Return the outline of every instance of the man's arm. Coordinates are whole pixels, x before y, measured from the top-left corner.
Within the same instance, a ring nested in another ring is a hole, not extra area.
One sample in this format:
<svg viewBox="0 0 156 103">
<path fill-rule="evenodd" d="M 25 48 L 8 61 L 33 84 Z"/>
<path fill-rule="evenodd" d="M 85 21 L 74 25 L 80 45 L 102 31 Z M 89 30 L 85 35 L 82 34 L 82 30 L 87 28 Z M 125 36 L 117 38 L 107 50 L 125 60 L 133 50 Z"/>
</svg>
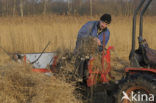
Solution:
<svg viewBox="0 0 156 103">
<path fill-rule="evenodd" d="M 78 39 L 81 38 L 89 36 L 91 31 L 91 26 L 89 22 L 87 23 L 81 27 L 81 28 L 78 33 L 78 38 L 77 36 Z"/>
<path fill-rule="evenodd" d="M 90 22 L 87 22 L 86 24 L 82 26 L 78 33 L 76 44 L 76 48 L 75 48 L 76 50 L 79 46 L 81 42 L 81 39 L 92 35 L 89 34 L 91 33 L 92 25 Z"/>
</svg>

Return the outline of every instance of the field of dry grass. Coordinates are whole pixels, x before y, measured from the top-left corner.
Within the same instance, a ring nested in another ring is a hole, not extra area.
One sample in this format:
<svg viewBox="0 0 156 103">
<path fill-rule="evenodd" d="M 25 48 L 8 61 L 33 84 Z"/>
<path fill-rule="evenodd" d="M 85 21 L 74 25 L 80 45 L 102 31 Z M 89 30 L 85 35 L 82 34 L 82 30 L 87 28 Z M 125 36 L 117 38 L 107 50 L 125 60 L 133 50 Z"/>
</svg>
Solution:
<svg viewBox="0 0 156 103">
<path fill-rule="evenodd" d="M 47 43 L 51 40 L 51 43 L 46 51 L 50 52 L 54 51 L 58 48 L 67 48 L 72 51 L 74 49 L 78 30 L 80 29 L 83 24 L 90 20 L 98 20 L 98 17 L 94 17 L 92 18 L 88 17 L 84 17 L 75 16 L 77 17 L 67 16 L 59 16 L 53 15 L 55 16 L 45 16 L 47 17 L 40 16 L 26 17 L 22 18 L 18 17 L 10 18 L 12 17 L 0 17 L 0 46 L 4 48 L 7 51 L 11 53 L 19 52 L 23 53 L 36 52 L 41 52 Z M 5 53 L 0 50 L 0 85 L 1 83 L 0 90 L 0 102 L 7 103 L 26 103 L 30 102 L 35 103 L 78 103 L 79 101 L 73 96 L 73 92 L 75 87 L 71 84 L 66 83 L 55 78 L 48 78 L 41 74 L 32 73 L 31 67 L 25 67 L 14 62 L 10 60 L 10 59 Z M 131 35 L 132 21 L 132 17 L 113 17 L 113 21 L 109 27 L 111 34 L 110 40 L 107 46 L 111 45 L 115 47 L 116 55 L 120 58 L 128 60 L 129 52 L 131 48 Z M 152 48 L 156 49 L 155 32 L 156 34 L 156 20 L 155 22 L 156 17 L 145 17 L 144 21 L 144 36 L 149 44 Z M 137 32 L 138 35 L 138 30 Z M 138 25 L 137 28 L 138 29 Z"/>
<path fill-rule="evenodd" d="M 50 77 L 41 73 L 36 73 L 32 71 L 32 69 L 31 65 L 27 65 L 19 64 L 11 60 L 9 56 L 5 54 L 1 49 L 0 51 L 0 92 L 0 103 L 81 103 L 80 100 L 77 100 L 74 94 L 75 88 L 74 83 L 67 83 L 64 81 L 54 77 L 55 76 L 50 76 Z"/>
<path fill-rule="evenodd" d="M 45 16 L 47 17 L 40 16 L 26 17 L 22 18 L 18 17 L 10 18 L 12 17 L 6 17 L 0 18 L 0 46 L 1 46 L 8 51 L 12 53 L 13 52 L 20 52 L 24 53 L 33 52 L 38 52 L 42 51 L 45 46 L 48 42 L 49 41 L 51 41 L 51 43 L 47 50 L 48 51 L 54 51 L 59 47 L 63 48 L 67 48 L 71 50 L 75 47 L 76 37 L 77 37 L 77 33 L 82 25 L 88 21 L 91 20 L 98 20 L 98 17 L 93 17 L 93 18 L 81 16 L 82 17 L 76 16 L 77 17 L 67 16 L 59 16 L 54 15 L 50 16 Z M 120 55 L 128 56 L 129 52 L 131 48 L 131 35 L 132 21 L 132 17 L 117 17 L 113 16 L 113 20 L 111 24 L 110 23 L 109 28 L 111 32 L 111 36 L 108 45 L 113 45 L 115 48 L 117 53 Z M 156 17 L 145 17 L 144 20 L 144 37 L 146 37 L 147 41 L 150 45 L 152 48 L 156 48 L 155 39 L 154 34 L 155 36 L 156 30 L 156 20 L 155 22 Z M 138 30 L 137 33 L 138 35 Z"/>
</svg>

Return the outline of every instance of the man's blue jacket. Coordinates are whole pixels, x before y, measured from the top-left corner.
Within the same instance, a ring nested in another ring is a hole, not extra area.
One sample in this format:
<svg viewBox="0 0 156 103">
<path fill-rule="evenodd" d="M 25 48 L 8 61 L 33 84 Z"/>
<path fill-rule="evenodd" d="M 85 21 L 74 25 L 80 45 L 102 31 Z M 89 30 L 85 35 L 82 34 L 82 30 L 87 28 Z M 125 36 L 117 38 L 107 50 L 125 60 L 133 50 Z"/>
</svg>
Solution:
<svg viewBox="0 0 156 103">
<path fill-rule="evenodd" d="M 99 34 L 97 34 L 98 30 L 99 21 L 90 21 L 88 22 L 84 25 L 82 26 L 78 33 L 76 44 L 76 48 L 75 48 L 76 50 L 79 46 L 79 39 L 83 38 L 84 37 L 90 36 L 97 37 L 101 42 L 102 45 L 103 43 L 103 36 L 105 33 L 105 44 L 106 46 L 108 42 L 110 37 L 110 32 L 108 28 L 104 31 L 103 31 Z"/>
</svg>

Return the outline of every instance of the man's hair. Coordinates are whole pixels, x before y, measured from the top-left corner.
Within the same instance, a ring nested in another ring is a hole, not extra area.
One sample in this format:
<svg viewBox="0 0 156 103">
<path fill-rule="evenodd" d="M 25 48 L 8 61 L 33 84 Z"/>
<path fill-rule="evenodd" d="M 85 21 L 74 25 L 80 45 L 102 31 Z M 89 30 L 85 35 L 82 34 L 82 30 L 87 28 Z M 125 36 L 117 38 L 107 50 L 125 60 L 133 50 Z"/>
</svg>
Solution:
<svg viewBox="0 0 156 103">
<path fill-rule="evenodd" d="M 102 15 L 100 18 L 100 20 L 106 23 L 110 24 L 111 22 L 111 15 L 106 13 L 107 14 Z"/>
</svg>

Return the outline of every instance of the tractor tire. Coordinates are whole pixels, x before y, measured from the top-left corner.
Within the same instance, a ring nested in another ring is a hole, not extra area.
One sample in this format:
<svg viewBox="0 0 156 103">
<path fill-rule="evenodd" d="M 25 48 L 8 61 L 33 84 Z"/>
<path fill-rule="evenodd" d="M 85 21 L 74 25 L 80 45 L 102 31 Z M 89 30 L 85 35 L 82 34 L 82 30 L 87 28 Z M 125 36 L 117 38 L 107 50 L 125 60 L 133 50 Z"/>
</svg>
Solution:
<svg viewBox="0 0 156 103">
<path fill-rule="evenodd" d="M 112 83 L 111 85 L 105 84 L 98 84 L 91 87 L 88 87 L 87 92 L 87 98 L 88 102 L 86 103 L 115 103 L 115 99 L 113 91 L 113 89 L 110 90 L 109 87 L 112 86 L 111 89 L 113 87 Z"/>
<path fill-rule="evenodd" d="M 116 103 L 156 103 L 156 80 L 155 82 L 156 77 L 153 76 L 149 74 L 134 74 L 130 76 L 125 79 L 123 83 L 119 84 L 119 88 L 117 92 L 116 99 Z M 142 97 L 144 96 L 141 97 L 141 94 L 147 94 L 149 97 L 149 94 L 153 94 L 154 96 L 154 101 L 150 102 L 149 100 L 144 100 L 146 99 Z M 135 101 L 133 97 L 133 100 L 131 96 L 133 95 L 130 93 L 135 93 L 137 94 L 136 99 L 137 97 L 137 102 L 135 98 Z M 123 98 L 125 96 L 125 92 L 126 94 L 129 98 L 130 100 Z M 140 97 L 144 99 L 139 99 Z"/>
</svg>

